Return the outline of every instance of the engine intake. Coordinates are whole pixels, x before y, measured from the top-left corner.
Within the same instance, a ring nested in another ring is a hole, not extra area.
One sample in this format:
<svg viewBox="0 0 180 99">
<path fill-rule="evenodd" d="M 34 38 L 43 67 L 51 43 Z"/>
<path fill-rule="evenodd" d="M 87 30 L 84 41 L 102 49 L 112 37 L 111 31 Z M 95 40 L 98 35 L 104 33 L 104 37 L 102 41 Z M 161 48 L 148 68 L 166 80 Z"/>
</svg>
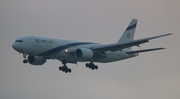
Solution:
<svg viewBox="0 0 180 99">
<path fill-rule="evenodd" d="M 30 56 L 32 55 L 28 56 L 28 62 L 32 65 L 43 65 L 46 61 L 47 60 L 43 57 L 39 56 Z"/>
<path fill-rule="evenodd" d="M 84 61 L 88 61 L 93 58 L 93 54 L 94 55 L 92 50 L 85 48 L 80 48 L 76 50 L 75 55 L 76 57 L 83 60 Z"/>
</svg>

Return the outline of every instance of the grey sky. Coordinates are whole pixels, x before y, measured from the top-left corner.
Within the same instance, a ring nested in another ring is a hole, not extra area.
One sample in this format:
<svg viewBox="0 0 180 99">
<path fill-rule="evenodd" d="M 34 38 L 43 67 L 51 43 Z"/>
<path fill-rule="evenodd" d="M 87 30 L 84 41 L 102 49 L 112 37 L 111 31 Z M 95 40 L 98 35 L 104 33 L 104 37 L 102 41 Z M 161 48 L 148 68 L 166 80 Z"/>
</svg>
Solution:
<svg viewBox="0 0 180 99">
<path fill-rule="evenodd" d="M 27 0 L 0 0 L 0 50 L 0 99 L 180 99 L 180 54 L 179 50 L 180 48 L 179 44 L 180 40 L 180 15 L 179 11 L 180 7 L 180 0 Z M 23 58 L 11 48 L 12 43 L 19 37 L 31 35 L 69 39 L 84 41 L 88 41 L 102 43 L 116 43 L 133 17 L 134 18 L 138 19 L 138 25 L 136 30 L 135 39 L 168 33 L 172 33 L 174 35 L 157 39 L 141 46 L 142 48 L 165 47 L 165 50 L 141 54 L 138 57 L 113 63 L 99 64 L 99 69 L 95 71 L 90 70 L 83 65 L 86 63 L 78 63 L 78 65 L 68 64 L 68 65 L 72 70 L 72 74 L 66 74 L 58 70 L 58 67 L 61 66 L 61 62 L 49 60 L 42 66 L 38 66 L 38 67 L 22 63 Z"/>
</svg>

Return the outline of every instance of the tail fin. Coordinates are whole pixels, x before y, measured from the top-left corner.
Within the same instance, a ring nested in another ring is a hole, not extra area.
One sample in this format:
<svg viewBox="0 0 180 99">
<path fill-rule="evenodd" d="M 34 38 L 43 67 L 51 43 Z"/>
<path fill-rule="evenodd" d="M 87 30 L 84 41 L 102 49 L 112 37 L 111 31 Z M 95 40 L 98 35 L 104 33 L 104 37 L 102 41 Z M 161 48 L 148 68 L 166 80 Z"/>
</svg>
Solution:
<svg viewBox="0 0 180 99">
<path fill-rule="evenodd" d="M 126 29 L 121 37 L 117 43 L 124 43 L 128 42 L 133 41 L 135 31 L 137 23 L 137 19 L 132 19 L 132 20 Z"/>
</svg>

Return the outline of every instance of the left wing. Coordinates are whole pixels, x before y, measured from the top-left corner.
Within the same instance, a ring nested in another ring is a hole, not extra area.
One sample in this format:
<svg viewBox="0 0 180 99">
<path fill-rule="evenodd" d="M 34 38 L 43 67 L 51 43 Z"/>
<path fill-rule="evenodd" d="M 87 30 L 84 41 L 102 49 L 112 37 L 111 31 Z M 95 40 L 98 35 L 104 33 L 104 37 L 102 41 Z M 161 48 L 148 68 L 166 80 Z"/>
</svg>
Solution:
<svg viewBox="0 0 180 99">
<path fill-rule="evenodd" d="M 130 42 L 124 43 L 118 43 L 106 45 L 99 46 L 95 46 L 91 48 L 93 51 L 104 51 L 102 52 L 107 51 L 113 51 L 122 50 L 122 49 L 134 46 L 139 46 L 141 44 L 149 42 L 149 40 L 159 38 L 164 36 L 173 35 L 170 33 L 168 34 L 167 34 L 151 37 L 142 39 L 136 40 Z"/>
</svg>

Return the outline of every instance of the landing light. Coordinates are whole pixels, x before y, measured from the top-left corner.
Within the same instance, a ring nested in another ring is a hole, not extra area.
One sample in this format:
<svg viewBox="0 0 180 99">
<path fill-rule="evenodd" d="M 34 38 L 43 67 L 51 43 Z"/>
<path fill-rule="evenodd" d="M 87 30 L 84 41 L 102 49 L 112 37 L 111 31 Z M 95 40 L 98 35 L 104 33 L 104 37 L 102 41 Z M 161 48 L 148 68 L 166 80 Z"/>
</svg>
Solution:
<svg viewBox="0 0 180 99">
<path fill-rule="evenodd" d="M 67 53 L 68 51 L 66 48 L 65 52 Z"/>
<path fill-rule="evenodd" d="M 24 56 L 24 53 L 20 53 L 21 56 Z"/>
</svg>

